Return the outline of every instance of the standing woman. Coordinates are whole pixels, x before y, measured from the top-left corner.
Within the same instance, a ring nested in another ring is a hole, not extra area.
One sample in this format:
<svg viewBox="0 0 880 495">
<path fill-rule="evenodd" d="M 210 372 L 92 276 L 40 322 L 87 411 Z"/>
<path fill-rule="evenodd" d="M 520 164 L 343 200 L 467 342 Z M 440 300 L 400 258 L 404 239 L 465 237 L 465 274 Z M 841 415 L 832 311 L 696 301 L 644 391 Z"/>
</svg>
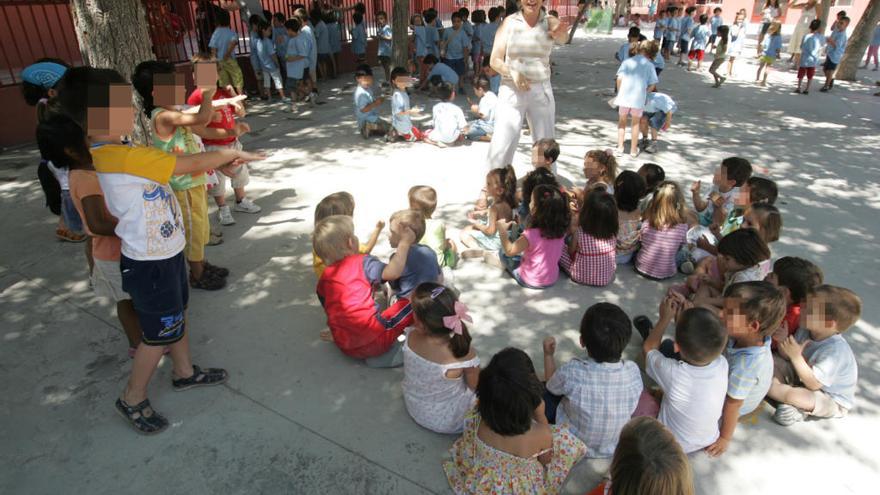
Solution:
<svg viewBox="0 0 880 495">
<path fill-rule="evenodd" d="M 740 56 L 746 39 L 747 25 L 745 21 L 746 13 L 746 9 L 740 9 L 737 13 L 734 21 L 730 28 L 729 33 L 730 39 L 727 52 L 728 60 L 727 77 L 733 77 L 733 69 L 736 58 Z"/>
<path fill-rule="evenodd" d="M 788 51 L 791 55 L 789 62 L 791 63 L 793 68 L 797 68 L 799 64 L 801 52 L 801 44 L 806 34 L 810 32 L 809 27 L 810 23 L 818 17 L 818 0 L 807 0 L 802 3 L 797 3 L 790 5 L 790 9 L 802 9 L 802 13 L 800 18 L 789 41 Z"/>
<path fill-rule="evenodd" d="M 502 168 L 511 163 L 519 140 L 523 118 L 528 118 L 533 142 L 546 138 L 553 138 L 555 133 L 555 102 L 550 81 L 551 71 L 549 58 L 553 43 L 564 44 L 568 38 L 568 27 L 566 23 L 545 14 L 541 9 L 544 0 L 521 0 L 520 10 L 506 18 L 497 32 L 490 60 L 490 66 L 503 77 L 498 96 L 495 127 L 490 146 L 488 161 L 490 168 Z"/>
<path fill-rule="evenodd" d="M 771 23 L 780 19 L 781 11 L 779 4 L 779 0 L 766 0 L 762 9 L 762 25 L 757 44 L 757 55 L 760 56 L 762 48 L 763 40 L 768 30 Z"/>
</svg>

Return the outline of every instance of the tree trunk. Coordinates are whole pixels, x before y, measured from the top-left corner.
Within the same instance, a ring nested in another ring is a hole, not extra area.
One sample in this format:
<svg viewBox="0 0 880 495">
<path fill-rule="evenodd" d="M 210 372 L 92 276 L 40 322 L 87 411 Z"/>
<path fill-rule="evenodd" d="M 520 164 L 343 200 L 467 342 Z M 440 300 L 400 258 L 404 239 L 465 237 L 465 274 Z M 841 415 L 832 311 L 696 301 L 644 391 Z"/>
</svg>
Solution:
<svg viewBox="0 0 880 495">
<path fill-rule="evenodd" d="M 409 0 L 393 0 L 391 17 L 392 23 L 392 68 L 397 67 L 408 67 L 409 53 L 409 37 L 408 33 L 409 19 Z"/>
<path fill-rule="evenodd" d="M 131 77 L 137 64 L 143 61 L 155 59 L 144 8 L 140 0 L 70 0 L 76 33 L 84 64 L 97 68 L 109 68 L 117 71 L 127 79 Z M 142 111 L 142 104 L 136 95 L 132 100 L 135 107 L 134 142 L 150 144 L 149 123 Z"/>
<path fill-rule="evenodd" d="M 835 77 L 837 79 L 851 81 L 855 80 L 858 67 L 861 60 L 872 37 L 872 33 L 880 18 L 880 0 L 871 0 L 865 10 L 859 22 L 853 31 L 852 35 L 848 40 L 845 52 L 838 67 Z"/>
<path fill-rule="evenodd" d="M 828 22 L 829 15 L 833 0 L 821 0 L 817 10 L 817 18 L 821 20 L 822 22 L 821 32 L 828 32 L 830 25 Z"/>
</svg>

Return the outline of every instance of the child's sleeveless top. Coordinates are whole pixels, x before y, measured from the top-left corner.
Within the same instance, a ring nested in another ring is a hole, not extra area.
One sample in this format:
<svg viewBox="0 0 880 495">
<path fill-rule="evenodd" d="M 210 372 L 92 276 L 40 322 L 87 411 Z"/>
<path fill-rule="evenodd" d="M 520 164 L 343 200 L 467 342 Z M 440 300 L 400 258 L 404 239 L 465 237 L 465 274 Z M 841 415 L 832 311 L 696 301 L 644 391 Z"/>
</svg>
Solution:
<svg viewBox="0 0 880 495">
<path fill-rule="evenodd" d="M 578 243 L 577 252 L 572 256 L 566 248 L 563 252 L 559 264 L 568 272 L 572 280 L 580 284 L 595 286 L 604 286 L 608 284 L 614 279 L 616 268 L 616 237 L 601 239 L 595 238 L 578 227 L 576 233 Z"/>
<path fill-rule="evenodd" d="M 551 74 L 549 58 L 553 42 L 549 35 L 549 29 L 546 15 L 542 12 L 539 17 L 537 24 L 533 27 L 528 25 L 521 13 L 517 13 L 510 17 L 506 28 L 508 37 L 505 61 L 508 66 L 524 75 L 529 82 L 536 83 L 545 81 L 550 79 Z"/>
<path fill-rule="evenodd" d="M 156 131 L 156 117 L 165 110 L 157 106 L 151 113 L 151 124 L 150 129 L 154 147 L 166 152 L 179 155 L 192 154 L 201 152 L 201 146 L 198 139 L 187 126 L 178 126 L 172 136 L 166 140 L 161 138 Z M 169 182 L 173 190 L 181 191 L 206 184 L 206 177 L 204 173 L 193 174 L 174 175 Z"/>
</svg>

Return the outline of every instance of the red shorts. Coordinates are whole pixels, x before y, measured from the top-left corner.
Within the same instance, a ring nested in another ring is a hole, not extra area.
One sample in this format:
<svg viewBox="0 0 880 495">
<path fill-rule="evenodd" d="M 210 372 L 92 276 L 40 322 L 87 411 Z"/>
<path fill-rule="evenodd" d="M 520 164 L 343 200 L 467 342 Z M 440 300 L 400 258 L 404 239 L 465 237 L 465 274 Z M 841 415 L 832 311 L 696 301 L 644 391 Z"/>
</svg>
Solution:
<svg viewBox="0 0 880 495">
<path fill-rule="evenodd" d="M 802 79 L 806 75 L 807 79 L 811 81 L 814 76 L 815 72 L 815 67 L 798 67 L 797 78 Z"/>
<path fill-rule="evenodd" d="M 689 60 L 695 60 L 702 61 L 704 58 L 704 50 L 698 49 L 694 49 L 696 50 L 691 50 L 688 55 Z"/>
</svg>

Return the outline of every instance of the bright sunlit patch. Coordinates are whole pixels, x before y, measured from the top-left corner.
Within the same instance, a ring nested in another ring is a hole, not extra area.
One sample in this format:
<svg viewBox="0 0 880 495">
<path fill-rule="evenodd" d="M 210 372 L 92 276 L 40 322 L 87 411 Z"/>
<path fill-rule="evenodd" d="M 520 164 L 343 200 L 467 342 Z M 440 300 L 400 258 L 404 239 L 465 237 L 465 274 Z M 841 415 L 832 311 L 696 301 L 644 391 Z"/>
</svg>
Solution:
<svg viewBox="0 0 880 495">
<path fill-rule="evenodd" d="M 551 315 L 563 313 L 574 309 L 577 307 L 573 302 L 560 297 L 554 297 L 552 298 L 541 298 L 540 300 L 535 298 L 530 298 L 525 304 L 526 307 L 538 313 L 546 315 Z"/>
</svg>

